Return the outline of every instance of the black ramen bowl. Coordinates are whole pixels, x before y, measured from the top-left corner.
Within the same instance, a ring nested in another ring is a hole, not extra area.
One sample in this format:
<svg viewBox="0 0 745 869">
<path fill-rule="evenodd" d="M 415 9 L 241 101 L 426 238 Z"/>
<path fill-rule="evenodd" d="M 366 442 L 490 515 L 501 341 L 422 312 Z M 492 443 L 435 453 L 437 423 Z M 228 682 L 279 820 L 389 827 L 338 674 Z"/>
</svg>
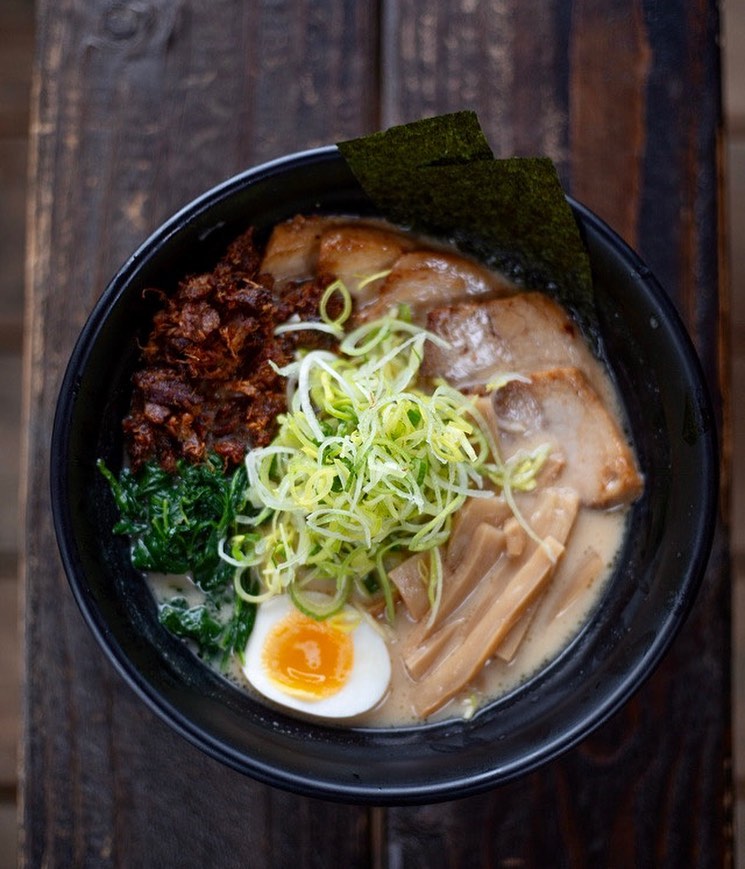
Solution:
<svg viewBox="0 0 745 869">
<path fill-rule="evenodd" d="M 177 732 L 218 760 L 263 782 L 315 797 L 376 804 L 423 803 L 475 793 L 525 774 L 577 743 L 617 710 L 653 670 L 689 611 L 704 573 L 713 534 L 717 488 L 716 433 L 707 393 L 692 345 L 670 301 L 643 263 L 604 223 L 578 203 L 571 202 L 590 255 L 596 286 L 600 329 L 612 376 L 625 400 L 631 435 L 646 480 L 645 495 L 634 505 L 624 548 L 596 611 L 562 653 L 523 684 L 478 712 L 472 719 L 394 729 L 348 728 L 311 723 L 269 709 L 211 670 L 159 624 L 155 603 L 142 577 L 131 567 L 127 540 L 110 532 L 117 516 L 109 487 L 95 465 L 100 456 L 115 470 L 122 462 L 121 420 L 126 411 L 139 340 L 147 332 L 153 309 L 143 288 L 172 287 L 184 274 L 210 269 L 232 239 L 250 224 L 261 230 L 300 212 L 375 214 L 372 207 L 334 146 L 294 155 L 245 172 L 206 193 L 159 228 L 119 270 L 90 315 L 72 355 L 59 398 L 52 443 L 52 506 L 61 555 L 75 599 L 104 652 L 143 700 Z"/>
</svg>

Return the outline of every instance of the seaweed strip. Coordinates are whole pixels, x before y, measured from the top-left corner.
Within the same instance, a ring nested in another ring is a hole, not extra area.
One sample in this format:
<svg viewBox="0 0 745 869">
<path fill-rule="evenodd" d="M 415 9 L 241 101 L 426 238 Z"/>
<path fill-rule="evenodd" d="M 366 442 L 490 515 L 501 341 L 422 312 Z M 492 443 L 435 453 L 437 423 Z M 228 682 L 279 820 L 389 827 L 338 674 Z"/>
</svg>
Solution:
<svg viewBox="0 0 745 869">
<path fill-rule="evenodd" d="M 453 241 L 462 250 L 472 254 L 524 287 L 547 291 L 574 314 L 597 350 L 598 333 L 589 256 L 552 160 L 547 157 L 518 157 L 495 159 L 474 112 L 463 111 L 398 126 L 338 145 L 341 153 L 370 199 L 383 215 L 397 224 Z"/>
</svg>

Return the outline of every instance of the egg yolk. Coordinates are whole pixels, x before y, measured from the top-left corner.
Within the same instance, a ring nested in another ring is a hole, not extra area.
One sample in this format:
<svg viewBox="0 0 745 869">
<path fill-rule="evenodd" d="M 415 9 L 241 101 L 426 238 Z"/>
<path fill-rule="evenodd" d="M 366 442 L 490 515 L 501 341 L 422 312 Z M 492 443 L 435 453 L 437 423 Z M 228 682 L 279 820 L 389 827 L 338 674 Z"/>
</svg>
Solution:
<svg viewBox="0 0 745 869">
<path fill-rule="evenodd" d="M 333 695 L 343 687 L 352 669 L 354 654 L 352 638 L 350 634 L 327 623 L 314 620 L 298 612 L 291 614 L 278 623 L 267 636 L 263 651 L 263 662 L 269 676 L 287 691 L 311 699 L 321 699 Z"/>
</svg>

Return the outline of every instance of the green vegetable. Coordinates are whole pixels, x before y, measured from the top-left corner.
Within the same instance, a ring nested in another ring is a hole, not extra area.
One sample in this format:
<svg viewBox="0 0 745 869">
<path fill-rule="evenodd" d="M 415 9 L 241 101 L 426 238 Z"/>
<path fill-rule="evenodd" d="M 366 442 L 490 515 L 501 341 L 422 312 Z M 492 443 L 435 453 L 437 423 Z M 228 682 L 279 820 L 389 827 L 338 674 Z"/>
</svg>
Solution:
<svg viewBox="0 0 745 869">
<path fill-rule="evenodd" d="M 241 660 L 255 620 L 255 606 L 236 596 L 232 613 L 226 621 L 216 603 L 214 595 L 207 595 L 205 603 L 190 607 L 184 598 L 177 595 L 159 606 L 159 618 L 162 624 L 177 637 L 193 641 L 196 645 L 200 656 L 209 660 L 221 658 L 223 664 L 231 653 L 237 654 Z"/>
<path fill-rule="evenodd" d="M 169 601 L 162 604 L 159 610 L 160 621 L 169 630 L 177 636 L 183 639 L 191 639 L 197 643 L 200 655 L 211 657 L 219 650 L 218 639 L 224 628 L 211 611 L 210 607 L 203 605 L 189 607 L 186 599 L 176 595 Z"/>
<path fill-rule="evenodd" d="M 159 612 L 161 622 L 177 636 L 193 640 L 203 656 L 212 659 L 221 654 L 225 658 L 234 651 L 241 653 L 252 627 L 256 608 L 234 592 L 234 570 L 219 556 L 219 541 L 235 530 L 236 517 L 247 509 L 246 471 L 242 466 L 231 475 L 225 475 L 219 458 L 211 457 L 198 465 L 180 461 L 174 474 L 170 474 L 153 461 L 148 462 L 135 474 L 125 467 L 117 478 L 100 459 L 97 465 L 109 484 L 120 514 L 113 533 L 128 535 L 132 541 L 132 565 L 139 570 L 178 575 L 188 574 L 202 594 L 202 602 L 190 607 L 181 595 L 161 604 Z"/>
<path fill-rule="evenodd" d="M 223 558 L 238 569 L 257 568 L 262 588 L 258 594 L 237 587 L 237 594 L 256 603 L 287 591 L 301 610 L 322 619 L 341 609 L 352 589 L 351 576 L 361 581 L 374 573 L 392 618 L 392 597 L 383 558 L 394 550 L 423 551 L 437 549 L 449 536 L 452 517 L 468 497 L 494 497 L 494 491 L 484 487 L 486 477 L 503 487 L 530 488 L 543 459 L 520 461 L 518 482 L 511 483 L 513 463 L 502 464 L 495 445 L 470 398 L 442 382 L 426 393 L 416 383 L 426 341 L 444 343 L 440 338 L 393 313 L 359 327 L 341 340 L 338 354 L 316 349 L 302 355 L 279 372 L 290 378 L 292 397 L 288 413 L 280 417 L 280 431 L 270 446 L 252 451 L 245 457 L 251 498 L 260 515 L 239 523 L 252 529 L 225 542 Z M 319 579 L 332 587 L 329 602 L 322 610 L 314 610 L 313 597 L 305 594 L 306 585 L 314 589 Z M 435 608 L 439 601 L 442 572 L 439 556 L 433 554 L 430 598 Z"/>
</svg>

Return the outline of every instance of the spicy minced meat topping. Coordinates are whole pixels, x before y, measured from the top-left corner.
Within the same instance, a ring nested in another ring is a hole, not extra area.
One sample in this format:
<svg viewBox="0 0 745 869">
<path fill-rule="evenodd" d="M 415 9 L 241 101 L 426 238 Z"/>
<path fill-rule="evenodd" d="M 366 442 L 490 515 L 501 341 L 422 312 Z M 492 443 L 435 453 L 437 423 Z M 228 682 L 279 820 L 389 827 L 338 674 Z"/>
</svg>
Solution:
<svg viewBox="0 0 745 869">
<path fill-rule="evenodd" d="M 145 461 L 156 460 L 165 470 L 174 471 L 179 457 L 196 463 L 212 452 L 222 457 L 226 467 L 239 465 L 249 448 L 268 445 L 277 430 L 276 416 L 286 410 L 286 381 L 268 364 L 270 359 L 279 367 L 291 362 L 296 348 L 328 345 L 333 340 L 319 332 L 305 331 L 274 335 L 275 327 L 295 314 L 302 320 L 318 319 L 319 300 L 330 280 L 323 276 L 275 289 L 271 276 L 260 274 L 261 252 L 256 246 L 251 228 L 236 239 L 212 271 L 185 278 L 170 297 L 163 293 L 164 305 L 154 316 L 153 327 L 141 352 L 140 364 L 134 374 L 130 411 L 123 423 L 131 464 L 135 472 Z"/>
</svg>

